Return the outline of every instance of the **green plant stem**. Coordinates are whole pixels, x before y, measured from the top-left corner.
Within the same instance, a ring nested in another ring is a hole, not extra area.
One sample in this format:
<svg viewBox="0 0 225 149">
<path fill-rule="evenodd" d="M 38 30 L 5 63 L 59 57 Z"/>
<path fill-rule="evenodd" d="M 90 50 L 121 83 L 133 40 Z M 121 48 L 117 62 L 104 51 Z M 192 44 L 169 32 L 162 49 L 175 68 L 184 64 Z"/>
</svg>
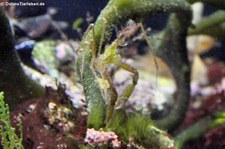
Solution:
<svg viewBox="0 0 225 149">
<path fill-rule="evenodd" d="M 188 128 L 187 128 L 181 132 L 177 135 L 175 137 L 176 148 L 181 149 L 185 142 L 187 142 L 189 140 L 198 138 L 202 136 L 203 134 L 211 129 L 215 128 L 222 125 L 223 124 L 225 124 L 225 110 L 222 110 L 215 112 L 212 114 L 203 118 L 198 121 L 193 125 L 192 125 Z"/>
<path fill-rule="evenodd" d="M 199 2 L 208 3 L 208 4 L 216 6 L 220 8 L 224 8 L 225 6 L 225 1 L 223 0 L 187 0 L 188 2 L 192 4 L 196 2 Z"/>
<path fill-rule="evenodd" d="M 154 40 L 154 38 L 150 38 L 150 40 L 153 46 L 156 50 L 156 54 L 164 60 L 170 69 L 174 77 L 176 83 L 177 89 L 176 93 L 175 94 L 175 104 L 171 112 L 164 118 L 157 120 L 157 123 L 159 127 L 163 129 L 167 129 L 170 132 L 174 130 L 183 120 L 186 111 L 189 104 L 190 94 L 190 68 L 187 53 L 186 42 L 187 30 L 184 26 L 174 14 L 172 14 L 169 19 L 168 23 L 165 29 L 160 33 L 158 35 L 161 40 Z"/>
<path fill-rule="evenodd" d="M 215 12 L 209 16 L 205 18 L 193 28 L 189 28 L 188 33 L 190 35 L 201 34 L 205 34 L 216 37 L 220 37 L 225 38 L 225 12 L 224 10 L 220 10 Z"/>
<path fill-rule="evenodd" d="M 0 91 L 3 91 L 5 95 L 5 101 L 9 106 L 11 110 L 15 108 L 18 104 L 26 100 L 42 96 L 44 93 L 44 88 L 40 86 L 40 85 L 36 83 L 24 74 L 24 72 L 20 64 L 20 61 L 17 55 L 14 50 L 14 40 L 10 27 L 9 22 L 5 14 L 4 10 L 0 7 Z"/>
<path fill-rule="evenodd" d="M 101 93 L 100 89 L 96 83 L 95 79 L 95 75 L 91 69 L 92 53 L 93 41 L 97 50 L 100 44 L 101 46 L 101 35 L 103 35 L 103 39 L 104 43 L 109 39 L 113 26 L 125 23 L 128 19 L 132 19 L 136 21 L 140 21 L 148 16 L 153 15 L 157 13 L 168 12 L 176 12 L 179 19 L 183 25 L 183 28 L 187 28 L 189 26 L 191 19 L 191 11 L 189 5 L 186 1 L 182 0 L 156 0 L 158 1 L 150 0 L 111 0 L 108 4 L 103 10 L 97 20 L 94 26 L 94 32 L 89 32 L 84 36 L 79 49 L 78 55 L 77 68 L 81 78 L 84 88 L 87 100 L 88 100 L 88 108 L 89 112 L 88 121 L 88 126 L 97 129 L 104 125 L 105 113 L 105 103 Z M 105 30 L 105 33 L 102 31 Z"/>
</svg>

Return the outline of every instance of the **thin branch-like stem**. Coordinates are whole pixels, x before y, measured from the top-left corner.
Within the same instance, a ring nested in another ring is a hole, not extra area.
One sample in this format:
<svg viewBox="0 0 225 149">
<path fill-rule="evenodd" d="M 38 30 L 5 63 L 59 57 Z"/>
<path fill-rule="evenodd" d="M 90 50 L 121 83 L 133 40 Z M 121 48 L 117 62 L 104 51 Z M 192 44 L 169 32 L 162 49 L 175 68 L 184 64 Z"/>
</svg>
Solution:
<svg viewBox="0 0 225 149">
<path fill-rule="evenodd" d="M 180 123 L 182 123 L 186 111 L 189 104 L 190 94 L 190 68 L 187 53 L 186 42 L 187 30 L 174 14 L 172 14 L 169 19 L 168 23 L 166 27 L 162 32 L 158 34 L 162 40 L 154 40 L 154 38 L 150 38 L 151 43 L 152 41 L 153 46 L 156 50 L 156 54 L 162 58 L 166 63 L 170 69 L 176 82 L 177 90 L 174 96 L 175 98 L 175 103 L 173 108 L 171 112 L 164 118 L 157 120 L 158 126 L 161 128 L 167 129 L 170 132 L 174 130 Z"/>
<path fill-rule="evenodd" d="M 224 116 L 225 110 L 221 110 L 212 114 L 201 119 L 194 124 L 184 130 L 177 135 L 175 137 L 176 147 L 179 149 L 181 149 L 185 142 L 187 142 L 189 140 L 198 138 L 202 136 L 203 134 L 211 129 L 215 128 L 224 124 L 225 124 L 225 120 Z"/>
<path fill-rule="evenodd" d="M 184 0 L 157 0 L 159 1 L 151 0 L 111 0 L 103 10 L 97 20 L 94 27 L 95 35 L 91 32 L 87 33 L 87 34 L 83 39 L 80 46 L 78 54 L 77 68 L 78 72 L 82 78 L 81 78 L 84 88 L 87 100 L 88 100 L 88 108 L 89 112 L 88 121 L 88 127 L 100 128 L 104 125 L 105 113 L 105 103 L 101 93 L 100 89 L 96 83 L 94 74 L 90 67 L 92 59 L 91 44 L 95 37 L 96 45 L 96 49 L 98 49 L 100 42 L 103 25 L 104 24 L 105 31 L 104 36 L 104 43 L 109 39 L 113 26 L 120 24 L 120 25 L 124 23 L 130 19 L 132 19 L 138 22 L 149 16 L 153 15 L 157 13 L 168 12 L 176 12 L 178 18 L 183 26 L 183 28 L 187 28 L 189 26 L 191 19 L 191 12 L 189 4 Z M 82 61 L 82 57 L 84 57 L 84 61 Z"/>
<path fill-rule="evenodd" d="M 205 34 L 216 37 L 220 37 L 224 38 L 225 36 L 225 11 L 223 10 L 219 10 L 209 16 L 205 18 L 193 28 L 189 28 L 188 33 L 189 35 L 200 34 Z"/>
</svg>

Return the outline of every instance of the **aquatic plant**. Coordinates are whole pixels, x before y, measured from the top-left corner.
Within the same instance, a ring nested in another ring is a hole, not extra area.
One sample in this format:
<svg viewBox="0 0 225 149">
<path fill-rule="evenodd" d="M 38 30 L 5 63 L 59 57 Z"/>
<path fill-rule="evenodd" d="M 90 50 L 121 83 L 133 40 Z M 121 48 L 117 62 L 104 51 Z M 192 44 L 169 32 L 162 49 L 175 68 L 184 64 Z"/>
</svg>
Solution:
<svg viewBox="0 0 225 149">
<path fill-rule="evenodd" d="M 181 146 L 185 145 L 183 144 L 189 140 L 198 138 L 198 137 L 203 135 L 204 133 L 217 127 L 221 125 L 224 125 L 225 121 L 225 110 L 223 109 L 224 110 L 220 110 L 216 112 L 215 112 L 208 116 L 206 116 L 202 118 L 194 124 L 188 128 L 186 128 L 186 129 L 175 136 L 176 147 L 179 149 L 183 147 Z"/>
<path fill-rule="evenodd" d="M 222 10 L 218 10 L 206 18 L 204 18 L 201 22 L 197 24 L 195 28 L 189 28 L 188 34 L 191 35 L 201 34 L 205 34 L 216 37 L 221 37 L 221 38 L 225 37 L 225 28 L 223 24 L 225 20 L 225 12 Z"/>
<path fill-rule="evenodd" d="M 1 144 L 3 145 L 4 149 L 12 149 L 14 148 L 19 149 L 23 149 L 22 140 L 23 140 L 22 135 L 22 127 L 21 120 L 18 125 L 19 127 L 19 137 L 16 133 L 16 129 L 11 126 L 10 114 L 9 107 L 6 103 L 5 105 L 4 99 L 3 92 L 0 92 L 0 130 Z"/>
<path fill-rule="evenodd" d="M 149 15 L 161 12 L 176 12 L 181 24 L 183 24 L 184 36 L 185 38 L 185 30 L 187 31 L 188 24 L 190 24 L 191 18 L 191 11 L 188 3 L 184 1 L 176 1 L 176 0 L 168 2 L 166 1 L 160 1 L 154 2 L 149 0 L 142 2 L 138 1 L 138 0 L 130 2 L 126 0 L 120 1 L 110 1 L 103 11 L 102 11 L 95 24 L 93 28 L 94 32 L 88 31 L 84 37 L 82 41 L 78 55 L 78 60 L 77 65 L 78 71 L 81 77 L 81 81 L 83 82 L 84 88 L 88 102 L 88 106 L 89 113 L 88 124 L 90 127 L 99 128 L 104 125 L 105 113 L 105 106 L 104 100 L 101 94 L 101 90 L 96 83 L 95 79 L 95 75 L 91 69 L 92 55 L 92 51 L 93 47 L 99 51 L 103 52 L 102 45 L 109 39 L 113 26 L 119 24 L 125 23 L 129 19 L 133 19 L 140 22 L 140 18 L 144 18 L 144 16 L 149 16 Z M 106 31 L 102 36 L 102 29 Z M 186 47 L 185 49 L 181 49 L 185 52 Z M 183 41 L 186 39 L 182 39 Z"/>
<path fill-rule="evenodd" d="M 104 45 L 110 37 L 111 32 L 114 25 L 125 23 L 128 19 L 132 19 L 138 22 L 146 16 L 157 13 L 164 12 L 174 12 L 177 14 L 172 17 L 174 24 L 177 28 L 174 34 L 173 26 L 169 26 L 167 32 L 173 35 L 173 41 L 168 42 L 162 49 L 169 47 L 168 51 L 164 51 L 166 56 L 164 57 L 174 73 L 177 82 L 176 82 L 179 89 L 178 94 L 178 105 L 174 109 L 169 116 L 157 122 L 159 126 L 164 129 L 173 130 L 182 120 L 188 104 L 190 92 L 189 85 L 190 82 L 189 75 L 190 70 L 186 52 L 186 44 L 185 39 L 187 35 L 187 30 L 191 20 L 191 11 L 188 3 L 184 1 L 169 1 L 171 2 L 163 1 L 148 1 L 141 2 L 137 0 L 132 2 L 125 0 L 111 0 L 103 10 L 94 25 L 86 32 L 80 45 L 80 49 L 78 53 L 78 59 L 77 66 L 84 88 L 88 102 L 88 109 L 89 113 L 88 120 L 88 127 L 98 129 L 105 126 L 105 125 L 110 128 L 114 128 L 118 127 L 122 129 L 114 130 L 119 133 L 123 132 L 123 136 L 127 136 L 126 142 L 131 138 L 133 138 L 134 142 L 138 142 L 145 145 L 149 142 L 156 145 L 152 147 L 161 148 L 163 143 L 151 140 L 153 138 L 157 138 L 158 134 L 154 134 L 151 128 L 155 127 L 153 123 L 149 123 L 151 120 L 145 116 L 146 118 L 140 120 L 138 116 L 126 119 L 122 121 L 115 120 L 119 116 L 121 120 L 124 114 L 118 111 L 114 106 L 116 101 L 121 100 L 113 90 L 109 90 L 108 99 L 111 105 L 111 108 L 115 108 L 111 112 L 113 116 L 108 121 L 108 115 L 106 115 L 109 107 L 105 106 L 105 99 L 101 87 L 96 80 L 96 76 L 105 79 L 104 75 L 100 75 L 103 73 L 97 69 L 93 69 L 93 62 L 98 52 L 103 54 L 99 56 L 100 60 L 106 52 L 105 59 L 111 64 L 118 62 L 118 57 L 115 53 L 111 52 L 107 55 L 109 46 L 111 50 L 116 48 L 122 40 L 119 35 L 115 41 L 104 50 Z M 122 100 L 127 100 L 132 92 L 138 79 L 138 74 L 134 68 L 128 68 L 127 70 L 134 72 L 133 83 L 127 87 L 122 95 Z M 176 57 L 180 63 L 174 62 L 170 59 Z M 139 124 L 143 124 L 141 132 Z M 135 125 L 134 121 L 140 123 Z M 175 53 L 175 56 L 170 54 Z M 110 101 L 114 102 L 112 105 Z M 109 78 L 107 82 L 110 82 Z M 122 130 L 123 127 L 126 130 Z M 129 120 L 133 119 L 133 121 Z"/>
<path fill-rule="evenodd" d="M 102 56 L 96 53 L 108 53 L 107 48 L 103 48 L 111 36 L 112 27 L 119 24 L 123 24 L 130 19 L 138 22 L 142 20 L 147 16 L 150 16 L 162 12 L 173 12 L 176 14 L 171 14 L 167 26 L 162 32 L 157 35 L 161 37 L 161 39 L 170 39 L 167 41 L 162 41 L 156 42 L 149 39 L 155 49 L 157 54 L 168 64 L 175 79 L 177 87 L 176 100 L 177 102 L 170 114 L 164 118 L 155 121 L 157 126 L 170 132 L 177 128 L 183 120 L 186 111 L 189 104 L 190 94 L 190 68 L 187 56 L 186 42 L 186 38 L 188 34 L 188 30 L 194 30 L 202 25 L 198 24 L 196 28 L 192 29 L 191 26 L 191 10 L 188 3 L 185 1 L 153 1 L 147 0 L 141 2 L 137 0 L 132 1 L 132 2 L 124 0 L 111 0 L 108 4 L 102 11 L 96 22 L 87 30 L 80 45 L 80 49 L 78 52 L 78 56 L 77 69 L 84 87 L 85 92 L 88 102 L 88 109 L 89 113 L 88 120 L 88 127 L 98 129 L 110 123 L 107 119 L 107 106 L 105 106 L 105 98 L 102 92 L 102 88 L 96 78 L 100 78 L 104 79 L 102 72 L 97 69 L 93 69 L 93 61 L 94 61 Z M 117 98 L 117 94 L 111 89 L 111 98 Z M 111 121 L 113 121 L 119 112 L 115 110 Z M 107 57 L 111 59 L 114 54 Z M 113 128 L 115 124 L 111 124 L 110 127 Z M 128 90 L 128 95 L 133 89 Z M 115 41 L 120 40 L 118 36 Z M 114 45 L 114 42 L 113 42 L 109 47 Z M 118 99 L 114 99 L 114 104 Z M 125 127 L 129 128 L 129 124 Z M 192 34 L 197 34 L 197 31 Z M 202 32 L 206 29 L 205 27 Z"/>
<path fill-rule="evenodd" d="M 177 134 L 173 134 L 178 127 L 182 123 L 189 104 L 190 96 L 190 65 L 187 57 L 186 38 L 189 35 L 204 33 L 212 36 L 219 37 L 224 36 L 224 11 L 219 11 L 205 19 L 194 27 L 191 24 L 191 14 L 190 3 L 196 2 L 196 0 L 160 0 L 156 1 L 150 0 L 110 0 L 108 4 L 102 11 L 95 24 L 91 24 L 85 33 L 78 52 L 77 71 L 83 84 L 88 104 L 87 110 L 89 111 L 87 122 L 88 129 L 87 133 L 113 134 L 113 137 L 118 136 L 121 143 L 131 147 L 138 148 L 150 147 L 155 148 L 174 148 L 174 143 L 180 149 L 187 140 L 201 136 L 207 131 L 220 125 L 224 124 L 224 110 L 218 111 L 204 117 L 188 128 Z M 123 108 L 124 103 L 128 100 L 133 91 L 138 80 L 138 74 L 137 70 L 121 61 L 121 56 L 116 52 L 117 47 L 121 45 L 132 32 L 126 32 L 126 28 L 120 32 L 114 41 L 106 46 L 112 34 L 113 27 L 119 25 L 125 26 L 124 24 L 130 19 L 137 23 L 135 25 L 141 29 L 150 48 L 154 47 L 156 55 L 162 58 L 170 68 L 176 84 L 177 88 L 175 99 L 176 102 L 173 109 L 163 118 L 152 120 L 149 114 L 144 115 L 139 113 L 131 114 L 127 114 Z M 43 96 L 44 89 L 25 75 L 20 65 L 20 62 L 14 50 L 14 44 L 13 37 L 6 15 L 0 7 L 0 23 L 1 27 L 0 38 L 0 90 L 5 91 L 5 102 L 8 103 L 12 110 L 23 101 Z M 165 28 L 159 33 L 153 36 L 169 40 L 158 40 L 148 37 L 143 27 L 140 22 L 155 14 L 164 12 L 168 13 L 172 13 Z M 118 96 L 107 69 L 112 64 L 122 68 L 132 73 L 132 83 L 126 87 L 121 96 Z M 62 123 L 65 125 L 64 129 L 69 138 L 71 134 L 67 134 L 68 126 L 72 123 L 67 123 L 67 121 L 58 121 L 58 115 L 62 116 L 60 112 L 45 112 L 53 118 L 48 123 L 58 125 Z M 81 148 L 98 147 L 98 137 L 96 142 L 92 142 L 99 134 L 95 136 L 91 136 L 86 142 L 91 146 L 86 146 L 73 138 L 70 142 L 74 143 L 76 147 L 81 144 Z M 224 1 L 201 0 L 204 2 L 220 6 L 224 5 Z M 99 142 L 107 147 L 107 137 Z M 166 131 L 174 135 L 175 142 L 169 137 Z M 217 28 L 210 31 L 206 30 L 215 24 Z M 59 111 L 62 111 L 62 107 L 58 107 Z M 72 115 L 71 111 L 68 115 Z M 0 120 L 4 120 L 3 116 Z"/>
</svg>

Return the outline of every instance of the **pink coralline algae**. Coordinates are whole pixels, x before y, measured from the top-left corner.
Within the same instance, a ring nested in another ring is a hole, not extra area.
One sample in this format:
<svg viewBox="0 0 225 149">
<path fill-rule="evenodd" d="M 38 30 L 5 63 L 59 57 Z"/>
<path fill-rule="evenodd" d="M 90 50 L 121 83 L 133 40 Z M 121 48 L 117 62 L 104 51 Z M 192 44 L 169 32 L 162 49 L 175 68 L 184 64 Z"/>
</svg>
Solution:
<svg viewBox="0 0 225 149">
<path fill-rule="evenodd" d="M 92 128 L 91 129 L 87 129 L 85 140 L 85 143 L 87 143 L 91 145 L 96 145 L 109 144 L 111 143 L 114 148 L 119 148 L 121 146 L 121 142 L 118 140 L 118 136 L 113 132 L 109 131 L 110 132 L 106 132 L 102 129 L 98 130 L 98 131 Z"/>
</svg>

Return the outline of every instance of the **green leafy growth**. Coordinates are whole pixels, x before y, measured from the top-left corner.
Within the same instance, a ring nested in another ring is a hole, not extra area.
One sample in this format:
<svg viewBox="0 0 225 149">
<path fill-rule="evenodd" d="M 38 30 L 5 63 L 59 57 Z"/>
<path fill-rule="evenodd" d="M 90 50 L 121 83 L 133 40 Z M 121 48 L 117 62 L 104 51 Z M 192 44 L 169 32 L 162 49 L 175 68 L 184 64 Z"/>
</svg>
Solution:
<svg viewBox="0 0 225 149">
<path fill-rule="evenodd" d="M 22 124 L 20 123 L 18 124 L 20 133 L 20 136 L 18 137 L 15 131 L 15 127 L 14 129 L 11 125 L 10 116 L 9 108 L 7 104 L 5 104 L 4 99 L 3 92 L 0 92 L 0 130 L 1 142 L 4 148 L 5 149 L 23 149 L 22 140 Z"/>
<path fill-rule="evenodd" d="M 105 106 L 105 102 L 101 94 L 101 90 L 98 85 L 96 85 L 95 73 L 91 70 L 92 58 L 93 58 L 92 49 L 99 49 L 104 54 L 104 48 L 105 43 L 109 40 L 113 27 L 119 24 L 122 25 L 130 19 L 139 22 L 148 16 L 153 15 L 157 13 L 168 12 L 176 12 L 178 18 L 183 26 L 184 29 L 186 29 L 190 23 L 191 17 L 191 10 L 189 4 L 184 0 L 162 0 L 158 1 L 148 0 L 132 0 L 132 2 L 129 0 L 110 0 L 106 7 L 102 11 L 95 23 L 93 27 L 94 32 L 89 32 L 87 31 L 83 38 L 78 51 L 77 67 L 78 73 L 80 76 L 88 103 L 88 109 L 89 113 L 88 118 L 88 127 L 98 129 L 105 125 L 105 114 L 106 110 Z"/>
<path fill-rule="evenodd" d="M 82 18 L 78 18 L 73 22 L 72 29 L 74 30 L 78 30 L 80 26 L 84 23 L 84 19 Z"/>
<path fill-rule="evenodd" d="M 169 147 L 173 147 L 174 145 L 174 141 L 168 137 L 166 132 L 157 128 L 151 118 L 139 113 L 131 114 L 125 114 L 125 112 L 121 110 L 122 111 L 116 111 L 111 122 L 107 125 L 107 129 L 108 129 L 115 132 L 120 135 L 120 136 L 124 142 L 129 143 L 137 144 L 148 147 L 151 147 L 155 149 L 159 149 Z"/>
</svg>

